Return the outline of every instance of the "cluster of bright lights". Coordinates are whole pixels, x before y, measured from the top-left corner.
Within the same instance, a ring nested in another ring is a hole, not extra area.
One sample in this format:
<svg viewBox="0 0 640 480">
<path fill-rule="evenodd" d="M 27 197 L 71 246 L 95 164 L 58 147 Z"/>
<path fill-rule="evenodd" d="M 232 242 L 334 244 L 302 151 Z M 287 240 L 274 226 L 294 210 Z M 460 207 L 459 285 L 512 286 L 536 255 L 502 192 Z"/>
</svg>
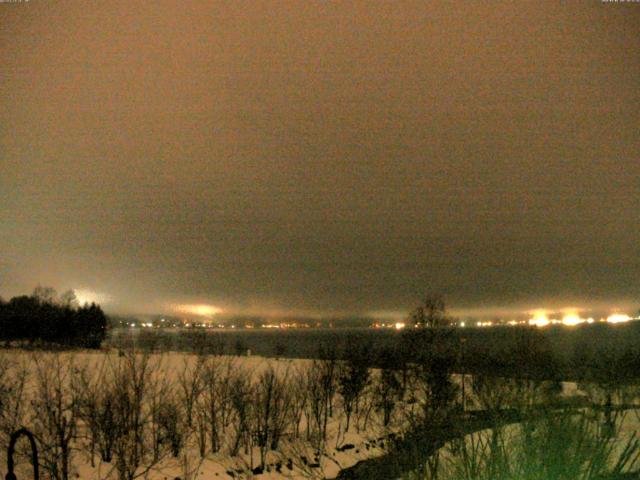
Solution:
<svg viewBox="0 0 640 480">
<path fill-rule="evenodd" d="M 282 322 L 278 323 L 272 323 L 264 324 L 260 325 L 261 328 L 272 329 L 278 329 L 301 328 L 312 328 L 308 324 L 304 323 L 292 322 Z M 379 328 L 378 326 L 374 328 Z"/>
<path fill-rule="evenodd" d="M 491 321 L 486 321 L 482 322 L 476 322 L 476 326 L 481 327 L 489 327 L 493 326 L 493 322 Z"/>
<path fill-rule="evenodd" d="M 560 319 L 550 319 L 544 312 L 538 312 L 528 321 L 529 325 L 540 327 L 545 327 L 551 324 L 555 325 L 560 324 L 567 326 L 574 326 L 586 323 L 591 324 L 595 322 L 594 318 L 591 317 L 587 318 L 583 318 L 575 313 L 569 313 L 565 315 Z M 627 322 L 635 319 L 625 314 L 613 314 L 606 318 L 600 319 L 600 322 L 613 323 L 618 323 Z"/>
<path fill-rule="evenodd" d="M 397 330 L 401 330 L 405 328 L 407 323 L 403 322 L 385 322 L 383 323 L 377 322 L 372 325 L 372 327 L 376 329 L 385 328 L 392 328 Z"/>
<path fill-rule="evenodd" d="M 563 325 L 570 326 L 574 326 L 586 322 L 586 319 L 584 319 L 580 318 L 577 314 L 568 314 L 563 317 L 561 321 Z"/>
<path fill-rule="evenodd" d="M 607 316 L 606 322 L 611 323 L 618 323 L 627 322 L 633 319 L 627 315 L 623 314 L 613 314 L 608 317 Z"/>
<path fill-rule="evenodd" d="M 542 313 L 535 314 L 533 318 L 529 320 L 529 324 L 532 325 L 539 327 L 543 327 L 548 326 L 551 322 L 548 318 L 546 314 Z"/>
</svg>

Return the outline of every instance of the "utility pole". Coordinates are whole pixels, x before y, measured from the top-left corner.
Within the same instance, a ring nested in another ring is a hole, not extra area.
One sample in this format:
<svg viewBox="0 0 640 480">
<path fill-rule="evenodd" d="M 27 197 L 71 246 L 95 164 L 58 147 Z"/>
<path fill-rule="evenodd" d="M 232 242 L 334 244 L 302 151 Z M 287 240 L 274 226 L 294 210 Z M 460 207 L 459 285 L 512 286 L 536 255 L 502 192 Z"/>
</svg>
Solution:
<svg viewBox="0 0 640 480">
<path fill-rule="evenodd" d="M 462 400 L 463 414 L 466 410 L 466 400 L 465 379 L 466 381 L 465 374 L 465 360 L 464 362 L 465 344 L 467 339 L 463 337 L 461 340 L 461 357 L 462 379 Z"/>
</svg>

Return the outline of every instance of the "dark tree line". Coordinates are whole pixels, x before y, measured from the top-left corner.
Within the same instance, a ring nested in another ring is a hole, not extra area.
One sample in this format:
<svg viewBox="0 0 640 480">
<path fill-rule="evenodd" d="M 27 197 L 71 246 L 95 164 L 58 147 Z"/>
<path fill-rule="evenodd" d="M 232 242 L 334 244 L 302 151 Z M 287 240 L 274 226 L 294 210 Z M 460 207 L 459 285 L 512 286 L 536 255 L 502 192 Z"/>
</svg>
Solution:
<svg viewBox="0 0 640 480">
<path fill-rule="evenodd" d="M 7 303 L 0 298 L 0 340 L 7 342 L 27 342 L 31 344 L 41 343 L 90 348 L 99 348 L 106 335 L 107 317 L 99 306 L 94 303 L 78 306 L 72 292 L 68 292 L 57 298 L 53 290 L 38 287 L 31 296 L 24 295 L 11 298 Z"/>
</svg>

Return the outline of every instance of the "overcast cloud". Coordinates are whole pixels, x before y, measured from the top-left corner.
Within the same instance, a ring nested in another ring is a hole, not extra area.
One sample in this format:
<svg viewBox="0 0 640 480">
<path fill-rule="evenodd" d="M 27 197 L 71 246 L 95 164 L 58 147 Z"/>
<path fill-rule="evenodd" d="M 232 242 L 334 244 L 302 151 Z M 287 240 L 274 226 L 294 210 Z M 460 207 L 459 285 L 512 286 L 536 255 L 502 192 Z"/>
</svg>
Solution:
<svg viewBox="0 0 640 480">
<path fill-rule="evenodd" d="M 505 311 L 547 306 L 640 307 L 640 5 L 591 2 L 312 2 L 36 1 L 0 4 L 0 296 L 29 292 L 38 283 L 99 292 L 108 311 L 163 311 L 172 304 L 205 303 L 236 312 L 354 313 L 407 311 L 426 289 L 442 292 L 458 311 Z"/>
</svg>

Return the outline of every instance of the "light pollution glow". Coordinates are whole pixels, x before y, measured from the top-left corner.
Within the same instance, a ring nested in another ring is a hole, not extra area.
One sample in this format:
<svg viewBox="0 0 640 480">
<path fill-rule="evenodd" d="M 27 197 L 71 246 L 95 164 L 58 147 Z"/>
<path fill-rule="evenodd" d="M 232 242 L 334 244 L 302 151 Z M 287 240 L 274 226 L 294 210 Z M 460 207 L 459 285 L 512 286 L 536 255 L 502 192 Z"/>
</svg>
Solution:
<svg viewBox="0 0 640 480">
<path fill-rule="evenodd" d="M 593 324 L 595 320 L 591 317 L 585 318 L 580 317 L 579 314 L 571 310 L 564 314 L 561 319 L 554 319 L 549 317 L 546 311 L 542 310 L 537 310 L 532 312 L 533 316 L 528 322 L 531 325 L 539 327 L 545 327 L 551 324 L 561 324 L 567 326 L 574 326 L 585 323 Z M 601 322 L 612 323 L 623 323 L 634 319 L 627 314 L 614 313 L 600 320 Z"/>
<path fill-rule="evenodd" d="M 180 304 L 178 305 L 173 305 L 173 310 L 176 312 L 191 315 L 206 317 L 212 317 L 223 312 L 222 309 L 213 305 L 205 304 Z"/>
<path fill-rule="evenodd" d="M 532 316 L 526 323 L 532 326 L 543 327 L 560 324 L 571 327 L 586 323 L 591 324 L 596 321 L 593 317 L 584 318 L 579 315 L 580 308 L 571 307 L 560 310 L 561 315 L 555 314 L 550 310 L 544 309 L 531 310 L 527 312 Z M 226 311 L 221 308 L 212 304 L 202 303 L 194 304 L 170 304 L 169 309 L 176 313 L 202 317 L 210 319 Z M 94 303 L 103 305 L 114 300 L 110 295 L 87 288 L 73 289 L 79 305 Z M 634 320 L 631 316 L 621 313 L 613 313 L 605 318 L 602 318 L 598 321 L 613 324 L 622 323 Z M 398 318 L 403 313 L 387 311 L 389 312 L 375 312 L 377 317 Z M 494 322 L 490 321 L 475 322 L 475 326 L 484 327 L 493 326 Z M 406 326 L 404 322 L 392 322 L 394 328 L 400 330 Z M 514 325 L 525 321 L 517 322 L 513 320 L 506 323 Z M 465 323 L 461 321 L 460 326 L 464 327 Z"/>
<path fill-rule="evenodd" d="M 83 305 L 93 303 L 103 305 L 110 302 L 111 296 L 107 294 L 99 292 L 86 288 L 79 289 L 73 289 L 76 299 L 79 305 Z"/>
</svg>

